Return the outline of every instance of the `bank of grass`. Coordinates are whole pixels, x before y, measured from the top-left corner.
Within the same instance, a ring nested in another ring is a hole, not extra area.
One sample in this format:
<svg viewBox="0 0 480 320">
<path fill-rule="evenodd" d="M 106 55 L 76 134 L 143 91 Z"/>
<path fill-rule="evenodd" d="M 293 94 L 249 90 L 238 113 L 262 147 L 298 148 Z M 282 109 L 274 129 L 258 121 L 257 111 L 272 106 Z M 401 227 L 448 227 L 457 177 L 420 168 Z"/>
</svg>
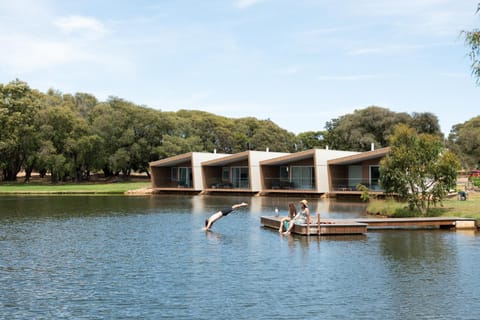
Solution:
<svg viewBox="0 0 480 320">
<path fill-rule="evenodd" d="M 445 216 L 450 217 L 456 217 L 473 218 L 480 221 L 480 192 L 470 192 L 466 201 L 461 201 L 454 197 L 445 199 L 442 204 L 430 209 L 428 216 L 433 217 Z M 402 217 L 414 217 L 421 216 L 420 212 L 417 210 L 412 211 L 408 209 L 408 204 L 391 199 L 383 200 L 374 199 L 370 201 L 367 207 L 367 211 L 371 214 L 397 218 Z"/>
<path fill-rule="evenodd" d="M 150 182 L 116 182 L 114 183 L 95 183 L 57 184 L 35 183 L 8 183 L 0 184 L 0 194 L 122 194 L 129 190 L 133 190 L 150 187 Z"/>
</svg>

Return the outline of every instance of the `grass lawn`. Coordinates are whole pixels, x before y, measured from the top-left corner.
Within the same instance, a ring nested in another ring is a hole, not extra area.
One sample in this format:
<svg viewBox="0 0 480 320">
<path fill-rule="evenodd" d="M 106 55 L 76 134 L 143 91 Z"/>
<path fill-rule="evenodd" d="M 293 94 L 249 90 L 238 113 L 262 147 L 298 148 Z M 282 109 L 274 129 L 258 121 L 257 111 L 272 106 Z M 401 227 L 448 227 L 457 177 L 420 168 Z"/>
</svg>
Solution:
<svg viewBox="0 0 480 320">
<path fill-rule="evenodd" d="M 458 217 L 473 218 L 480 221 L 480 193 L 471 191 L 466 201 L 459 201 L 456 197 L 445 199 L 442 205 L 430 209 L 429 216 L 439 216 Z M 418 211 L 410 211 L 407 206 L 407 204 L 392 200 L 371 200 L 367 208 L 367 211 L 373 214 L 377 214 L 392 217 L 412 217 L 420 215 Z"/>
<path fill-rule="evenodd" d="M 144 188 L 151 186 L 150 182 L 116 182 L 114 183 L 95 183 L 57 184 L 35 183 L 30 183 L 26 184 L 22 183 L 8 183 L 0 184 L 0 194 L 123 194 L 125 191 Z"/>
</svg>

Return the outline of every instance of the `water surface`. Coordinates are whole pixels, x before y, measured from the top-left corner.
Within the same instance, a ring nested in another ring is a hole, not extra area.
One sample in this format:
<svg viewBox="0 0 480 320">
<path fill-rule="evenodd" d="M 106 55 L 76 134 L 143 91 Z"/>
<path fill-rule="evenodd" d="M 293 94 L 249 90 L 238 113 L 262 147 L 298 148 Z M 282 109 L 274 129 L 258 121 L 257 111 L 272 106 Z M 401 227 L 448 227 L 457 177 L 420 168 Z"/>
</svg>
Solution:
<svg viewBox="0 0 480 320">
<path fill-rule="evenodd" d="M 425 231 L 390 231 L 370 232 L 363 236 L 312 237 L 282 236 L 275 231 L 262 228 L 259 221 L 261 215 L 270 214 L 276 206 L 285 215 L 288 201 L 299 199 L 255 197 L 185 196 L 124 197 L 118 196 L 2 196 L 0 202 L 0 317 L 6 319 L 286 319 L 472 319 L 478 319 L 480 284 L 478 273 L 480 239 L 476 233 L 433 230 Z M 311 200 L 312 211 L 321 213 L 323 217 L 346 218 L 363 216 L 362 204 Z M 212 232 L 202 232 L 203 220 L 218 209 L 242 201 L 248 201 L 251 206 L 231 214 L 214 225 Z"/>
</svg>

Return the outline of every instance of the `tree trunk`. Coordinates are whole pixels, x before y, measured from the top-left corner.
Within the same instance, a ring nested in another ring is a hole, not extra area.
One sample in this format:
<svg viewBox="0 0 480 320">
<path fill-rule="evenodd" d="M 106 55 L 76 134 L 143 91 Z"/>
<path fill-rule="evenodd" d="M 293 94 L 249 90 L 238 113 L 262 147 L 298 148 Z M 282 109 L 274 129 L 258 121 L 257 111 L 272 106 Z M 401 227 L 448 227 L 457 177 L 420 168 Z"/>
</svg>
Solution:
<svg viewBox="0 0 480 320">
<path fill-rule="evenodd" d="M 104 176 L 105 178 L 113 176 L 113 172 L 112 171 L 108 166 L 104 166 L 103 170 L 104 174 Z"/>
<path fill-rule="evenodd" d="M 25 176 L 24 183 L 28 183 L 30 180 L 33 169 L 32 167 L 29 167 L 25 169 Z"/>
<path fill-rule="evenodd" d="M 10 168 L 4 170 L 4 177 L 5 181 L 12 181 L 12 182 L 17 180 L 17 177 L 18 171 L 14 170 Z"/>
<path fill-rule="evenodd" d="M 77 182 L 81 182 L 83 180 L 82 177 L 83 176 L 81 167 L 77 167 L 76 169 L 75 180 Z"/>
</svg>

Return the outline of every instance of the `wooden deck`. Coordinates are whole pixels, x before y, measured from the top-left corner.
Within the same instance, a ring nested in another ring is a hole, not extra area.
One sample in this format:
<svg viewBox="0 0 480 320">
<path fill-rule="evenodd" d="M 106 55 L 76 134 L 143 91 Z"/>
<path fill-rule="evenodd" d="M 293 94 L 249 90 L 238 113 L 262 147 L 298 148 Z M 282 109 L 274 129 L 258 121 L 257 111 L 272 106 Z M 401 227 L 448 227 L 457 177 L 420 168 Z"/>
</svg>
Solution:
<svg viewBox="0 0 480 320">
<path fill-rule="evenodd" d="M 318 224 L 318 218 L 313 221 L 310 225 L 295 225 L 291 233 L 302 235 L 348 235 L 365 234 L 368 230 L 383 229 L 473 229 L 477 229 L 476 223 L 475 219 L 452 217 L 427 217 L 425 218 L 380 218 L 376 219 L 372 218 L 348 219 L 334 219 L 322 220 Z M 265 227 L 278 230 L 280 225 L 280 220 L 284 217 L 270 216 L 261 216 L 261 224 Z"/>
<path fill-rule="evenodd" d="M 363 219 L 356 219 L 355 221 L 369 224 L 368 225 L 368 229 L 376 229 L 383 228 L 381 229 L 395 228 L 393 229 L 402 228 L 416 229 L 433 228 L 450 229 L 454 228 L 459 229 L 476 229 L 475 219 L 452 217 L 423 217 L 421 218 L 385 218 L 373 219 L 369 218 Z"/>
<path fill-rule="evenodd" d="M 309 225 L 305 224 L 299 225 L 295 225 L 293 229 L 292 228 L 292 233 L 302 235 L 358 235 L 363 234 L 367 232 L 367 224 L 350 221 L 344 220 L 346 221 L 336 221 L 333 223 L 322 223 L 318 224 L 318 221 Z M 280 226 L 280 220 L 284 217 L 268 216 L 261 216 L 261 224 L 266 227 L 278 230 Z"/>
</svg>

